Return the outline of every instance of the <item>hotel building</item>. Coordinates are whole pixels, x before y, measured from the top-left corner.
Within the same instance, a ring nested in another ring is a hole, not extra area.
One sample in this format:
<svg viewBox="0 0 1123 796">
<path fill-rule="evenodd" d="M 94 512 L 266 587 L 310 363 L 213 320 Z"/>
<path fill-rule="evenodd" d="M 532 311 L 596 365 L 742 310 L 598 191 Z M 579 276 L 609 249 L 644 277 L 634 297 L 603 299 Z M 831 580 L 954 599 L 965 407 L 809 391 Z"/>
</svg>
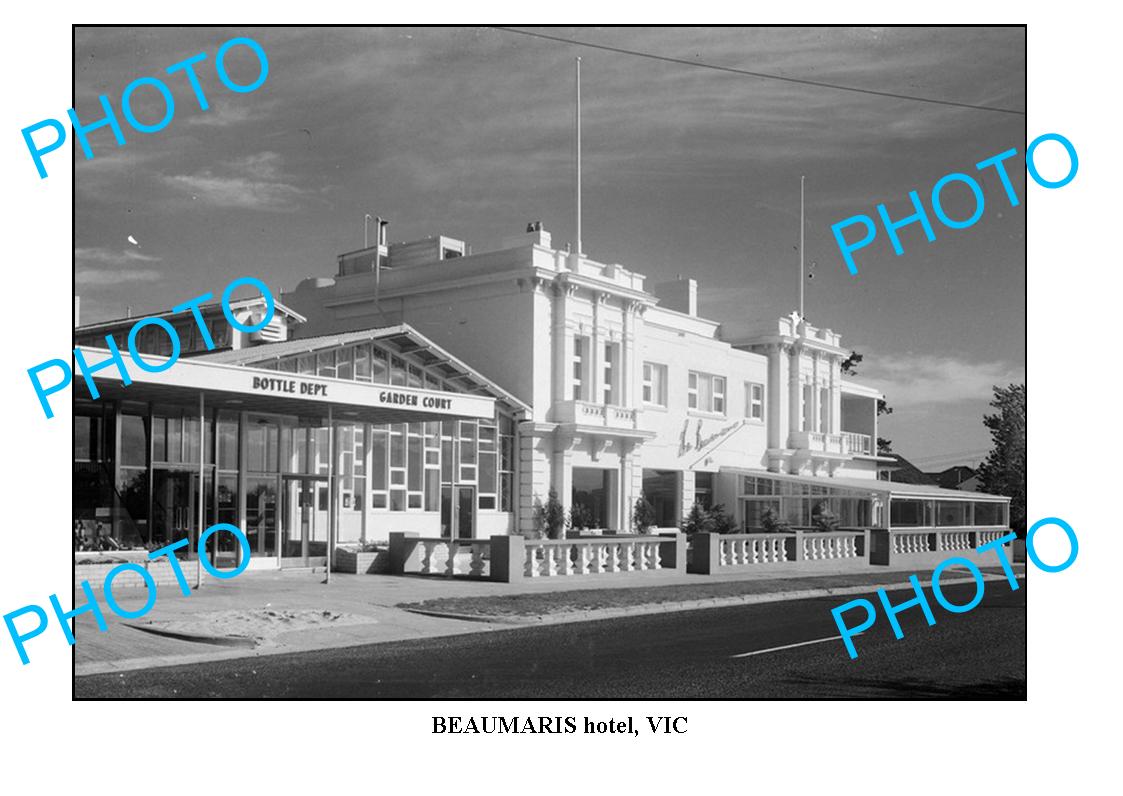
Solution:
<svg viewBox="0 0 1123 796">
<path fill-rule="evenodd" d="M 694 279 L 648 286 L 642 273 L 553 248 L 550 235 L 535 223 L 494 251 L 474 254 L 464 242 L 442 236 L 388 245 L 386 222 L 378 221 L 376 245 L 339 256 L 335 277 L 311 276 L 278 297 L 270 326 L 250 335 L 228 327 L 218 304 L 203 310 L 216 345 L 205 348 L 189 313 L 171 316 L 183 342 L 182 360 L 169 370 L 123 385 L 113 367 L 95 374 L 101 397 L 91 401 L 82 385 L 75 388 L 75 514 L 86 522 L 101 521 L 120 542 L 153 544 L 198 534 L 201 505 L 205 523 L 229 521 L 247 530 L 256 566 L 323 565 L 329 524 L 338 543 L 385 540 L 391 530 L 467 538 L 535 531 L 536 506 L 551 490 L 590 527 L 618 532 L 631 530 L 633 507 L 641 495 L 654 505 L 658 527 L 676 527 L 694 503 L 723 505 L 745 530 L 760 530 L 762 511 L 772 508 L 796 527 L 811 525 L 818 512 L 829 508 L 844 527 L 1007 527 L 1008 498 L 878 481 L 877 391 L 845 377 L 840 366 L 848 354 L 835 330 L 815 328 L 795 313 L 765 323 L 743 341 L 724 340 L 718 323 L 699 316 Z M 135 317 L 77 328 L 75 345 L 103 349 L 110 334 L 122 350 Z M 137 341 L 141 354 L 170 354 L 168 336 L 149 326 Z M 234 302 L 234 315 L 252 322 L 266 310 L 262 298 Z"/>
</svg>

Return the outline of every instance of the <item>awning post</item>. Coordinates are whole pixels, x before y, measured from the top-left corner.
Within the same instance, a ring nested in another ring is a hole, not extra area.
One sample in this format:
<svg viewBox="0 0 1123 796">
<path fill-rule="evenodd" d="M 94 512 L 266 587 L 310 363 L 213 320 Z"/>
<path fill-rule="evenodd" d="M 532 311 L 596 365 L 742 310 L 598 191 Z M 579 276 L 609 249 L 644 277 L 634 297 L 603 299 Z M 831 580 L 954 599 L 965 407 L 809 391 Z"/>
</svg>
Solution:
<svg viewBox="0 0 1123 796">
<path fill-rule="evenodd" d="M 200 391 L 199 396 L 199 474 L 198 497 L 198 511 L 195 536 L 197 567 L 196 576 L 196 589 L 201 588 L 202 580 L 202 557 L 206 552 L 198 547 L 201 538 L 205 521 L 205 401 L 204 394 Z"/>
</svg>

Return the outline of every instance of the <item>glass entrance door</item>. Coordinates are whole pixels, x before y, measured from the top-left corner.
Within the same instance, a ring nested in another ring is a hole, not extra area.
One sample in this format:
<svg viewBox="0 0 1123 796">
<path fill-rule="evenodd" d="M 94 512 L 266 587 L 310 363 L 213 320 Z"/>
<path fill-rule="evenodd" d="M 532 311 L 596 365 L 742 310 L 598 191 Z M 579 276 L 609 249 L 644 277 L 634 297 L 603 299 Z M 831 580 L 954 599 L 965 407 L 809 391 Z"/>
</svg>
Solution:
<svg viewBox="0 0 1123 796">
<path fill-rule="evenodd" d="M 158 548 L 187 538 L 190 544 L 176 551 L 177 558 L 193 558 L 193 545 L 197 503 L 198 475 L 185 471 L 155 469 L 153 473 L 152 504 L 152 543 Z"/>
<path fill-rule="evenodd" d="M 175 551 L 178 558 L 193 559 L 201 528 L 198 520 L 199 506 L 199 473 L 195 471 L 155 468 L 152 477 L 152 543 L 160 547 L 186 538 L 189 544 Z M 209 560 L 220 567 L 234 567 L 237 541 L 229 534 L 212 534 L 207 544 Z M 213 472 L 209 470 L 206 474 L 204 503 L 206 513 L 202 529 L 215 522 L 215 508 L 213 504 Z"/>
<path fill-rule="evenodd" d="M 328 480 L 320 478 L 305 476 L 285 476 L 283 494 L 281 567 L 326 566 L 329 497 Z"/>
<path fill-rule="evenodd" d="M 442 536 L 463 539 L 470 539 L 475 538 L 475 523 L 476 490 L 474 486 L 450 485 L 443 485 L 441 493 L 441 522 Z"/>
</svg>

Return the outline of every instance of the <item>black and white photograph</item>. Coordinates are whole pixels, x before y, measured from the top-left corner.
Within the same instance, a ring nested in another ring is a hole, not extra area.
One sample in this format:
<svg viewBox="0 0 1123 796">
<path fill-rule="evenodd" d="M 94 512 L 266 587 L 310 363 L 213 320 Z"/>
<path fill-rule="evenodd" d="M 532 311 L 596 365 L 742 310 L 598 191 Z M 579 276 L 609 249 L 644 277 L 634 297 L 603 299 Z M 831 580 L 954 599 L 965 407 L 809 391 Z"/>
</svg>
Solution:
<svg viewBox="0 0 1123 796">
<path fill-rule="evenodd" d="M 62 390 L 57 363 L 30 374 L 45 413 L 72 411 L 74 606 L 91 596 L 102 609 L 74 615 L 75 699 L 1025 700 L 1027 695 L 1026 190 L 1059 176 L 1025 170 L 1027 58 L 1025 26 L 867 27 L 75 27 L 73 35 L 73 383 Z M 34 163 L 52 176 L 70 164 L 44 150 Z"/>
</svg>

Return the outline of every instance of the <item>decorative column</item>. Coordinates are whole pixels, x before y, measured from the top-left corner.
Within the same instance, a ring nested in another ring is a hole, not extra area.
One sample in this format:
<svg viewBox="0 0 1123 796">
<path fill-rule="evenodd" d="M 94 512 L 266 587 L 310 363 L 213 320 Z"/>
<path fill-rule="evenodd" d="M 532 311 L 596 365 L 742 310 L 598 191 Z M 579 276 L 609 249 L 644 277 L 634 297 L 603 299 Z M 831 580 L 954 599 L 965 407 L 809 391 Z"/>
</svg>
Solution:
<svg viewBox="0 0 1123 796">
<path fill-rule="evenodd" d="M 595 292 L 592 296 L 592 331 L 590 335 L 590 349 L 588 368 L 589 373 L 588 378 L 590 394 L 587 400 L 596 404 L 604 404 L 604 388 L 603 369 L 604 347 L 607 336 L 602 329 L 604 323 L 603 314 L 603 308 L 608 299 L 608 294 L 601 292 Z"/>
<path fill-rule="evenodd" d="M 800 349 L 799 345 L 793 345 L 791 349 L 789 383 L 789 394 L 790 432 L 802 431 L 802 408 L 801 403 L 802 391 L 800 357 Z"/>
<path fill-rule="evenodd" d="M 574 350 L 572 326 L 569 321 L 569 312 L 571 300 L 576 292 L 576 287 L 567 283 L 558 282 L 555 287 L 552 326 L 553 350 L 553 403 L 559 403 L 572 399 L 572 381 L 571 366 Z"/>
<path fill-rule="evenodd" d="M 822 358 L 821 352 L 817 351 L 812 351 L 812 383 L 811 396 L 810 421 L 811 430 L 821 432 L 827 431 L 820 422 L 821 413 L 820 408 L 820 369 Z"/>
<path fill-rule="evenodd" d="M 620 361 L 620 396 L 618 402 L 621 406 L 636 408 L 640 408 L 643 402 L 635 397 L 636 369 L 642 366 L 635 354 L 635 330 L 636 316 L 640 303 L 633 300 L 624 303 L 622 307 L 623 319 Z"/>
</svg>

